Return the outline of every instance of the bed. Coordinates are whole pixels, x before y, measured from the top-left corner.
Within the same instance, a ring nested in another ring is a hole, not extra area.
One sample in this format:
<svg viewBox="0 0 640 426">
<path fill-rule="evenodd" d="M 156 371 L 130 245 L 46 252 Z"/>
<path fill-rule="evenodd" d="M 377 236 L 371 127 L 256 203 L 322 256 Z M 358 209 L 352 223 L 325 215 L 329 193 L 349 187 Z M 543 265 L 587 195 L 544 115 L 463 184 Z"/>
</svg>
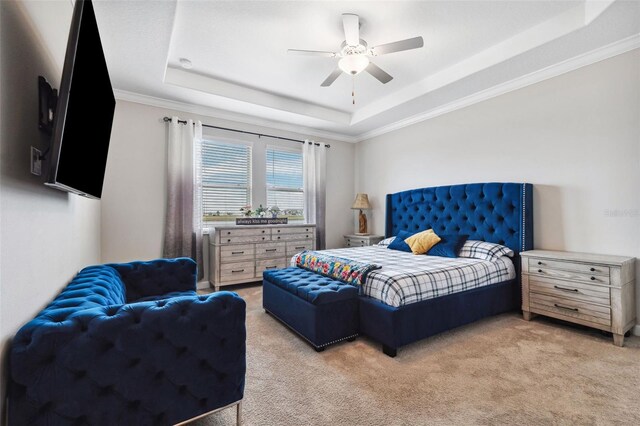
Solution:
<svg viewBox="0 0 640 426">
<path fill-rule="evenodd" d="M 520 308 L 520 285 L 519 252 L 533 248 L 533 216 L 532 185 L 520 183 L 477 183 L 416 189 L 386 195 L 385 236 L 389 237 L 397 235 L 401 230 L 415 232 L 429 228 L 440 234 L 467 234 L 470 240 L 480 240 L 504 245 L 514 252 L 510 265 L 505 266 L 512 271 L 501 276 L 505 279 L 483 285 L 466 285 L 462 283 L 453 291 L 442 292 L 431 297 L 402 300 L 402 296 L 374 295 L 369 289 L 384 270 L 371 272 L 361 292 L 359 299 L 359 326 L 360 332 L 382 343 L 383 351 L 387 356 L 396 356 L 398 348 L 441 332 L 491 316 Z M 356 248 L 332 251 L 344 257 L 363 259 Z M 371 255 L 387 249 L 375 248 Z M 387 250 L 386 254 L 393 257 L 392 250 Z"/>
</svg>

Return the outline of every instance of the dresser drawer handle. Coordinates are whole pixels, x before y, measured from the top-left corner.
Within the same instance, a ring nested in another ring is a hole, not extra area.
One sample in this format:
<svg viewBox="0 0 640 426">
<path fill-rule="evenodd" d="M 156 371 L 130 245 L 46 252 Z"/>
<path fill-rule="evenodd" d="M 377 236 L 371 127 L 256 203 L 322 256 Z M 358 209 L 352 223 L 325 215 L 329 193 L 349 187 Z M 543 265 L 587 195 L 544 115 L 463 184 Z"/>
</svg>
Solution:
<svg viewBox="0 0 640 426">
<path fill-rule="evenodd" d="M 265 232 L 265 230 L 260 231 L 264 234 Z"/>
<path fill-rule="evenodd" d="M 244 254 L 244 251 L 235 251 L 237 252 L 232 252 L 232 255 Z"/>
<path fill-rule="evenodd" d="M 595 268 L 591 267 L 590 270 L 591 272 L 595 272 L 597 270 Z"/>
<path fill-rule="evenodd" d="M 227 242 L 231 242 L 231 239 L 227 239 Z"/>
<path fill-rule="evenodd" d="M 274 249 L 265 249 L 266 252 L 272 252 L 277 251 L 277 248 L 272 248 Z"/>
<path fill-rule="evenodd" d="M 554 284 L 554 288 L 564 291 L 579 293 L 579 290 L 577 289 L 573 289 L 562 287 L 555 285 Z"/>
<path fill-rule="evenodd" d="M 559 308 L 576 312 L 580 311 L 579 310 L 578 308 L 569 307 L 557 304 L 554 304 L 555 307 Z"/>
<path fill-rule="evenodd" d="M 228 230 L 227 235 L 230 235 L 231 233 L 231 231 L 229 231 Z"/>
<path fill-rule="evenodd" d="M 299 246 L 294 248 L 298 250 L 299 249 L 304 249 L 307 247 L 305 246 Z"/>
<path fill-rule="evenodd" d="M 538 265 L 542 265 L 543 263 L 540 261 L 537 262 Z"/>
<path fill-rule="evenodd" d="M 234 273 L 238 273 L 246 271 L 244 270 L 246 269 L 243 269 L 239 270 L 233 270 L 230 272 Z"/>
<path fill-rule="evenodd" d="M 279 229 L 276 231 L 279 233 L 282 231 Z"/>
<path fill-rule="evenodd" d="M 544 271 L 542 269 L 537 269 L 539 270 L 536 272 L 541 273 Z"/>
<path fill-rule="evenodd" d="M 590 279 L 593 281 L 594 281 L 597 279 L 593 276 L 592 275 Z"/>
<path fill-rule="evenodd" d="M 278 267 L 276 266 L 269 266 L 265 267 L 265 269 L 275 269 Z"/>
<path fill-rule="evenodd" d="M 277 239 L 281 239 L 280 235 L 279 237 L 278 235 Z"/>
</svg>

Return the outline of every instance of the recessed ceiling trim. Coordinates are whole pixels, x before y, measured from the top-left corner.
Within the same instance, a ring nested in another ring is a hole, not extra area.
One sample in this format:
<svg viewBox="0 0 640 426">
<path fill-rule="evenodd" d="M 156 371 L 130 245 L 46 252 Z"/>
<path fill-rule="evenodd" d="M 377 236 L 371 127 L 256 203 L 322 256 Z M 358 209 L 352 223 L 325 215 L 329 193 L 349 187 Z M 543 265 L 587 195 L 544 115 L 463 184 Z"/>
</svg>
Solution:
<svg viewBox="0 0 640 426">
<path fill-rule="evenodd" d="M 128 91 L 115 89 L 114 94 L 116 99 L 145 105 L 188 113 L 206 116 L 215 119 L 227 120 L 245 124 L 259 126 L 279 130 L 296 133 L 303 136 L 312 136 L 324 139 L 352 143 L 359 141 L 354 137 L 332 132 L 328 132 L 316 129 L 273 121 L 271 120 L 235 113 L 201 105 L 193 104 L 145 95 Z"/>
<path fill-rule="evenodd" d="M 245 102 L 295 114 L 341 124 L 350 124 L 352 114 L 277 95 L 264 91 L 232 83 L 184 69 L 169 66 L 166 70 L 164 84 L 170 84 L 240 101 Z"/>
<path fill-rule="evenodd" d="M 598 1 L 593 6 L 594 0 L 588 1 L 568 10 L 561 14 L 521 32 L 454 65 L 438 72 L 404 88 L 381 98 L 355 111 L 352 116 L 351 125 L 356 124 L 419 97 L 495 65 L 573 32 L 588 25 L 616 0 Z"/>
<path fill-rule="evenodd" d="M 618 55 L 640 48 L 640 33 L 561 62 L 500 84 L 438 107 L 393 123 L 359 134 L 355 138 L 358 142 L 368 139 L 424 121 L 492 98 L 575 70 Z"/>
</svg>

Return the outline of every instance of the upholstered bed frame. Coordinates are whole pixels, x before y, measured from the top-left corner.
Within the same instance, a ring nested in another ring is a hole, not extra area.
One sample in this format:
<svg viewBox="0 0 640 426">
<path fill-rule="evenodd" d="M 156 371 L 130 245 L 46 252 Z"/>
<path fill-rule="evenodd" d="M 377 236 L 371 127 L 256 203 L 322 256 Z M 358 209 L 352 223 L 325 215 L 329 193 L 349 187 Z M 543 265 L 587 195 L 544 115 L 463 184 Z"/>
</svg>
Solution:
<svg viewBox="0 0 640 426">
<path fill-rule="evenodd" d="M 417 231 L 432 227 L 436 233 L 467 234 L 471 240 L 480 240 L 502 244 L 512 249 L 516 253 L 513 259 L 517 274 L 516 279 L 399 307 L 393 307 L 369 297 L 360 297 L 359 312 L 360 332 L 382 343 L 384 354 L 395 356 L 399 347 L 447 330 L 490 316 L 517 309 L 520 305 L 520 277 L 519 252 L 533 248 L 533 220 L 532 185 L 520 183 L 477 183 L 410 190 L 386 195 L 386 237 L 395 236 L 400 230 Z"/>
</svg>

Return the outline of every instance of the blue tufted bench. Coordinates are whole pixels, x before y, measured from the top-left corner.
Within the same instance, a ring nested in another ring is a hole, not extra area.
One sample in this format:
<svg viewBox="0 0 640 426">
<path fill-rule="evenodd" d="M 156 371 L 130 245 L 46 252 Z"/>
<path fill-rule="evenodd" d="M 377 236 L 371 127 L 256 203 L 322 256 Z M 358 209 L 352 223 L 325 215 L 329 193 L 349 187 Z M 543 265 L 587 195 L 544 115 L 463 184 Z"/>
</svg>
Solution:
<svg viewBox="0 0 640 426">
<path fill-rule="evenodd" d="M 321 351 L 328 345 L 344 340 L 352 341 L 356 338 L 358 329 L 358 289 L 351 285 L 296 267 L 290 267 L 285 269 L 275 270 L 268 270 L 263 273 L 263 308 L 312 344 L 316 351 Z"/>
<path fill-rule="evenodd" d="M 20 329 L 13 340 L 9 356 L 9 425 L 171 425 L 230 405 L 239 404 L 243 397 L 246 366 L 245 302 L 234 293 L 222 292 L 200 296 L 196 294 L 196 264 L 191 259 L 181 258 L 94 266 L 83 269 L 54 300 L 33 319 Z"/>
</svg>

